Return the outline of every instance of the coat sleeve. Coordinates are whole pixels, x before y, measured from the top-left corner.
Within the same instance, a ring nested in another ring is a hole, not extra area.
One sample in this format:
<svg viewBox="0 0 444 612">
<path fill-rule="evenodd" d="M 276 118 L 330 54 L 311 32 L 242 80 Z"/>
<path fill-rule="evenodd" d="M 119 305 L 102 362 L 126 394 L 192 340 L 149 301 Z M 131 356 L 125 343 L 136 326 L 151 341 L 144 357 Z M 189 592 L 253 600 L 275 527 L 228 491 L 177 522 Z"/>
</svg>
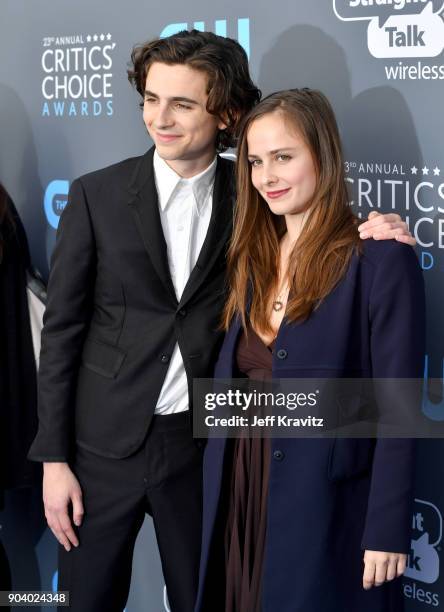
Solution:
<svg viewBox="0 0 444 612">
<path fill-rule="evenodd" d="M 96 265 L 96 249 L 90 213 L 84 188 L 81 179 L 76 179 L 71 186 L 67 204 L 60 220 L 55 248 L 53 253 L 48 288 L 48 298 L 42 335 L 38 384 L 38 403 L 39 429 L 28 456 L 32 461 L 68 461 L 75 438 L 74 431 L 74 403 L 78 369 L 84 340 L 91 317 Z"/>
<path fill-rule="evenodd" d="M 425 343 L 425 302 L 422 272 L 413 249 L 406 245 L 393 242 L 387 245 L 386 249 L 376 266 L 370 293 L 369 313 L 371 329 L 371 358 L 374 379 L 423 379 Z M 407 438 L 380 438 L 376 442 L 366 520 L 362 541 L 362 549 L 370 550 L 405 553 L 409 551 L 413 494 L 414 460 L 415 441 Z M 391 400 L 398 401 L 396 393 Z M 403 411 L 400 405 L 398 414 Z M 375 396 L 378 402 L 378 390 Z"/>
</svg>

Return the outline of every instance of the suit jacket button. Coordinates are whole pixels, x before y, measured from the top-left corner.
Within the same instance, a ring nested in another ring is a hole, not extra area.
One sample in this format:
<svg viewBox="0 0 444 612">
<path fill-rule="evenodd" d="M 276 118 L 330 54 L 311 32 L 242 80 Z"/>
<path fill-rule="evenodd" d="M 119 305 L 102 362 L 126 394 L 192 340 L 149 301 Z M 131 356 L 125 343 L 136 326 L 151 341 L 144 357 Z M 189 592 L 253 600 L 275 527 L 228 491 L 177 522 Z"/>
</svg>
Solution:
<svg viewBox="0 0 444 612">
<path fill-rule="evenodd" d="M 284 457 L 284 453 L 280 450 L 275 450 L 273 453 L 273 458 L 278 461 L 282 461 Z"/>
<path fill-rule="evenodd" d="M 168 363 L 170 359 L 170 356 L 166 354 L 163 354 L 161 357 L 161 362 L 164 363 Z"/>
<path fill-rule="evenodd" d="M 281 360 L 282 360 L 286 359 L 288 354 L 286 350 L 284 349 L 279 349 L 277 352 L 277 358 Z"/>
<path fill-rule="evenodd" d="M 187 314 L 187 313 L 186 309 L 183 308 L 178 311 L 178 313 L 180 316 L 180 317 L 184 318 Z"/>
</svg>

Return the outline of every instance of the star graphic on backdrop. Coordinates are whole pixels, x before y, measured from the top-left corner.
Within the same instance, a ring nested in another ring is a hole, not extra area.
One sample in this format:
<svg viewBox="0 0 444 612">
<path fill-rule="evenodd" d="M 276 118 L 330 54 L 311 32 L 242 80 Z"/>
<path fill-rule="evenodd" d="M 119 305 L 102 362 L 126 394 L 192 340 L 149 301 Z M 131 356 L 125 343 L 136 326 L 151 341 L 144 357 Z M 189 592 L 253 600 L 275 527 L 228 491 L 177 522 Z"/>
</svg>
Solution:
<svg viewBox="0 0 444 612">
<path fill-rule="evenodd" d="M 103 34 L 100 35 L 100 40 L 103 41 L 105 40 L 105 35 Z"/>
<path fill-rule="evenodd" d="M 109 41 L 112 37 L 112 36 L 109 32 L 106 36 L 106 39 Z"/>
<path fill-rule="evenodd" d="M 436 166 L 433 170 L 433 172 L 435 176 L 439 176 L 440 174 L 440 169 L 437 167 Z"/>
<path fill-rule="evenodd" d="M 416 166 L 412 166 L 414 167 L 411 167 L 411 173 L 414 175 L 416 175 L 418 171 L 418 168 Z"/>
<path fill-rule="evenodd" d="M 98 38 L 98 35 L 96 34 L 94 34 L 93 38 L 94 42 L 97 42 Z"/>
<path fill-rule="evenodd" d="M 91 42 L 91 36 L 89 35 L 88 34 L 86 38 L 87 42 Z"/>
<path fill-rule="evenodd" d="M 422 168 L 422 174 L 424 175 L 428 175 L 429 173 L 429 168 L 428 170 L 427 166 L 426 166 Z"/>
</svg>

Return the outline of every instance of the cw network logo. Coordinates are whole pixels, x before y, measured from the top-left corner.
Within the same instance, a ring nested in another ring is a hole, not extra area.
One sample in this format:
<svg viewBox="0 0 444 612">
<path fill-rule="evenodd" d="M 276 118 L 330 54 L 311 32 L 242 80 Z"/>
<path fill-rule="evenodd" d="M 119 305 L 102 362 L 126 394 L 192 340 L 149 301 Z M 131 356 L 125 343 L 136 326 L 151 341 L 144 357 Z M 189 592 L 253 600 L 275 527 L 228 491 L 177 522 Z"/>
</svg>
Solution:
<svg viewBox="0 0 444 612">
<path fill-rule="evenodd" d="M 440 572 L 440 558 L 438 553 L 441 549 L 443 519 L 439 508 L 431 502 L 415 498 L 415 504 L 412 522 L 413 536 L 411 542 L 411 549 L 408 556 L 405 578 L 413 580 L 404 584 L 404 596 L 435 607 L 439 607 L 439 594 L 417 586 L 416 581 L 428 584 L 433 584 L 438 580 Z"/>
<path fill-rule="evenodd" d="M 68 180 L 56 179 L 49 183 L 45 191 L 44 198 L 44 210 L 48 223 L 52 228 L 57 229 L 61 215 L 67 203 L 69 188 L 70 184 Z"/>
<path fill-rule="evenodd" d="M 237 40 L 247 53 L 248 58 L 250 58 L 250 18 L 239 18 L 237 21 Z M 172 23 L 165 26 L 160 34 L 161 39 L 177 33 L 183 30 L 189 30 L 189 25 L 187 22 L 183 22 L 181 23 Z M 227 19 L 222 19 L 214 21 L 214 33 L 218 35 L 226 37 L 227 35 Z M 204 21 L 195 21 L 190 25 L 190 29 L 195 29 L 203 32 L 208 30 Z"/>
</svg>

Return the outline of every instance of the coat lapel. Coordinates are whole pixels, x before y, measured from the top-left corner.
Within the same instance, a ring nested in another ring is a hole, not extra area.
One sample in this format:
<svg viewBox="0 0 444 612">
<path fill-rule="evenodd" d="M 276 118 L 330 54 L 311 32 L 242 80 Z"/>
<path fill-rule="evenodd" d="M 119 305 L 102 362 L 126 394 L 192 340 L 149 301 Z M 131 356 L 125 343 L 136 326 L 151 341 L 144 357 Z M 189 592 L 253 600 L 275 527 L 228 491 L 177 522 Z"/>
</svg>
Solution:
<svg viewBox="0 0 444 612">
<path fill-rule="evenodd" d="M 204 281 L 218 257 L 222 249 L 226 246 L 232 231 L 233 215 L 233 209 L 235 198 L 234 171 L 234 163 L 218 156 L 213 195 L 213 205 L 209 228 L 197 261 L 191 273 L 180 300 L 180 306 L 184 305 L 196 292 Z"/>
<path fill-rule="evenodd" d="M 157 191 L 155 183 L 153 164 L 154 146 L 141 158 L 135 170 L 128 187 L 131 196 L 128 203 L 132 211 L 145 248 L 158 275 L 170 297 L 177 305 L 177 299 L 169 268 L 166 243 L 160 218 Z"/>
</svg>

